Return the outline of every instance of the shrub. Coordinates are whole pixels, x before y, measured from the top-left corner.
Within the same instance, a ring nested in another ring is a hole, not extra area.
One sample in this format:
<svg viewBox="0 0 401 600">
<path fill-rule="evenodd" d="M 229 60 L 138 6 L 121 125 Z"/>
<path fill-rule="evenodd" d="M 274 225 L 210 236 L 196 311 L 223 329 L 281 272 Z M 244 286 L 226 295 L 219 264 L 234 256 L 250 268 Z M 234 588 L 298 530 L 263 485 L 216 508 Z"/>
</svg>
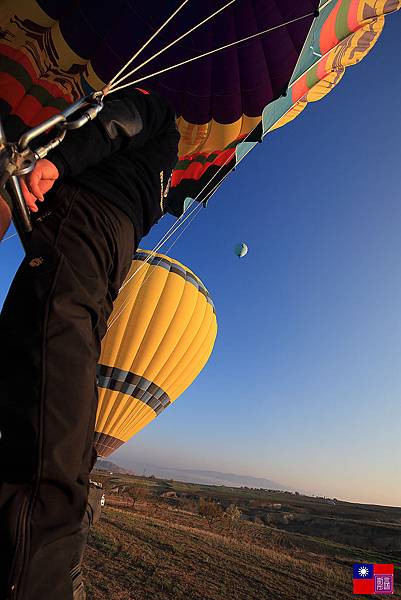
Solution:
<svg viewBox="0 0 401 600">
<path fill-rule="evenodd" d="M 212 527 L 212 525 L 223 518 L 223 511 L 220 505 L 216 502 L 210 499 L 200 498 L 199 505 L 199 514 L 207 520 L 209 527 Z"/>
</svg>

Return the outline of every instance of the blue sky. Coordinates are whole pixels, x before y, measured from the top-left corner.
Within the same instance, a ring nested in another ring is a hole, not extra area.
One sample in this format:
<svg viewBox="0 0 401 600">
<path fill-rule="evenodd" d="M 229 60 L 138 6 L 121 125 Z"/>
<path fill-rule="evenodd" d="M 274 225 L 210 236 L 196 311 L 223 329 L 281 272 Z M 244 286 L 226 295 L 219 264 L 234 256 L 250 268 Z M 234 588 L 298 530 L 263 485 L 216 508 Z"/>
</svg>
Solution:
<svg viewBox="0 0 401 600">
<path fill-rule="evenodd" d="M 270 478 L 296 488 L 350 500 L 398 505 L 401 494 L 400 458 L 401 454 L 401 198 L 400 189 L 401 13 L 389 16 L 384 32 L 372 52 L 358 65 L 349 69 L 339 86 L 322 101 L 310 105 L 296 121 L 267 136 L 234 172 L 171 250 L 170 254 L 197 272 L 210 291 L 216 306 L 219 332 L 212 358 L 193 385 L 166 411 L 111 458 L 123 464 L 130 458 L 162 466 L 219 470 Z M 0 298 L 2 302 L 22 253 L 15 238 L 0 245 Z M 172 221 L 166 218 L 140 246 L 151 249 Z M 235 257 L 232 246 L 243 240 L 249 245 L 249 254 L 242 261 Z"/>
</svg>

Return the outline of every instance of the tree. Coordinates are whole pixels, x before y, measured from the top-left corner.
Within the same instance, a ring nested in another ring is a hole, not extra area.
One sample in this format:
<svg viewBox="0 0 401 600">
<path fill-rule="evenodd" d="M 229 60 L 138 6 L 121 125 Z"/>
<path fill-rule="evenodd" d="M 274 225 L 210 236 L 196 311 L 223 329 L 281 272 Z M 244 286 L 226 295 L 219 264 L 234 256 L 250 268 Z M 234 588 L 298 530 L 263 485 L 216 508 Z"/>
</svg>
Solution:
<svg viewBox="0 0 401 600">
<path fill-rule="evenodd" d="M 199 514 L 207 520 L 209 527 L 212 527 L 213 524 L 223 518 L 223 511 L 220 505 L 216 502 L 210 499 L 200 498 L 199 505 Z"/>
<path fill-rule="evenodd" d="M 229 529 L 233 529 L 240 519 L 241 515 L 241 510 L 234 504 L 230 504 L 227 508 L 224 514 L 225 519 Z"/>
<path fill-rule="evenodd" d="M 133 486 L 129 488 L 128 493 L 129 496 L 132 500 L 132 507 L 134 507 L 136 502 L 139 501 L 144 500 L 148 495 L 148 491 L 146 488 L 137 486 Z"/>
<path fill-rule="evenodd" d="M 239 520 L 242 513 L 238 506 L 234 504 L 230 504 L 227 508 L 225 512 L 226 518 L 233 522 L 237 521 Z"/>
</svg>

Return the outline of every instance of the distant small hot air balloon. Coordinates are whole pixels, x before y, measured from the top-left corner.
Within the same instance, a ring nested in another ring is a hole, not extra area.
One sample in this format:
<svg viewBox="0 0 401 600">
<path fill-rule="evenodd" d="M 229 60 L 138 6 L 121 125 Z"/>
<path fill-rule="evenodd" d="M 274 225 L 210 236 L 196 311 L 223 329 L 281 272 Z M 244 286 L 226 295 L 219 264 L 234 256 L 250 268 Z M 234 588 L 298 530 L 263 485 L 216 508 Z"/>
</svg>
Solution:
<svg viewBox="0 0 401 600">
<path fill-rule="evenodd" d="M 245 256 L 248 252 L 248 247 L 244 242 L 240 242 L 235 245 L 234 250 L 235 253 L 238 258 L 241 258 Z"/>
<path fill-rule="evenodd" d="M 184 265 L 169 257 L 139 249 L 133 259 L 130 271 L 115 304 L 108 323 L 109 329 L 102 343 L 102 351 L 97 370 L 99 393 L 99 400 L 95 432 L 95 446 L 99 455 L 106 457 L 148 424 L 176 399 L 194 380 L 207 362 L 212 351 L 217 332 L 217 325 L 215 309 L 209 293 L 198 277 Z"/>
</svg>

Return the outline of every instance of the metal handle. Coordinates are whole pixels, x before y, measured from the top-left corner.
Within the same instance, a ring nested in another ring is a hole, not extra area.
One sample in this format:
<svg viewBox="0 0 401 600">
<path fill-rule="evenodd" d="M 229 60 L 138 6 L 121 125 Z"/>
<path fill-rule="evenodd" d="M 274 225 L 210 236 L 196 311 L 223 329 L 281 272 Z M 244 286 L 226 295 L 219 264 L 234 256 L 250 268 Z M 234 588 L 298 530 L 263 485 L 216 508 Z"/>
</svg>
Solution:
<svg viewBox="0 0 401 600">
<path fill-rule="evenodd" d="M 51 117 L 42 123 L 23 134 L 16 144 L 8 144 L 2 124 L 0 119 L 0 150 L 6 151 L 10 154 L 2 167 L 1 180 L 3 184 L 7 181 L 7 186 L 12 199 L 13 209 L 13 220 L 20 238 L 25 248 L 26 242 L 26 234 L 32 231 L 32 226 L 29 212 L 24 199 L 19 180 L 19 175 L 31 171 L 35 164 L 35 160 L 43 158 L 64 139 L 67 130 L 80 128 L 91 120 L 95 118 L 103 107 L 102 101 L 104 96 L 103 92 L 96 92 L 77 101 L 58 114 Z M 29 145 L 33 140 L 56 127 L 59 131 L 51 141 L 32 152 Z M 69 117 L 83 108 L 88 107 L 84 114 L 74 121 L 68 121 Z"/>
<path fill-rule="evenodd" d="M 67 130 L 77 129 L 81 127 L 91 120 L 93 120 L 101 110 L 104 104 L 100 103 L 94 106 L 90 106 L 88 110 L 79 118 L 73 121 L 69 121 L 64 125 Z"/>
<path fill-rule="evenodd" d="M 18 142 L 18 147 L 19 151 L 25 150 L 28 146 L 35 138 L 44 133 L 58 124 L 66 122 L 66 117 L 61 113 L 48 119 L 39 125 L 31 129 L 27 132 L 21 136 Z"/>
<path fill-rule="evenodd" d="M 94 95 L 88 95 L 76 101 L 61 112 L 67 118 L 69 117 L 78 110 L 79 110 L 92 103 L 94 99 Z"/>
<path fill-rule="evenodd" d="M 48 153 L 53 149 L 59 145 L 64 138 L 66 134 L 66 130 L 64 128 L 64 130 L 60 132 L 58 136 L 52 140 L 47 144 L 35 150 L 34 154 L 37 159 L 40 159 L 45 158 Z"/>
<path fill-rule="evenodd" d="M 22 192 L 18 176 L 13 175 L 9 180 L 8 184 L 13 201 L 13 206 L 15 213 L 14 217 L 19 223 L 20 227 L 24 232 L 28 233 L 32 230 L 32 226 L 30 216 Z"/>
<path fill-rule="evenodd" d="M 103 95 L 99 92 L 80 99 L 68 107 L 60 113 L 51 117 L 39 125 L 31 129 L 20 137 L 17 146 L 19 151 L 24 151 L 34 139 L 56 126 L 66 129 L 75 129 L 80 127 L 90 120 L 94 118 L 103 107 L 102 100 Z M 67 119 L 77 111 L 86 107 L 87 105 L 89 108 L 79 119 L 69 122 Z M 0 144 L 1 142 L 2 132 L 0 129 Z M 97 104 L 93 105 L 94 101 Z"/>
</svg>

